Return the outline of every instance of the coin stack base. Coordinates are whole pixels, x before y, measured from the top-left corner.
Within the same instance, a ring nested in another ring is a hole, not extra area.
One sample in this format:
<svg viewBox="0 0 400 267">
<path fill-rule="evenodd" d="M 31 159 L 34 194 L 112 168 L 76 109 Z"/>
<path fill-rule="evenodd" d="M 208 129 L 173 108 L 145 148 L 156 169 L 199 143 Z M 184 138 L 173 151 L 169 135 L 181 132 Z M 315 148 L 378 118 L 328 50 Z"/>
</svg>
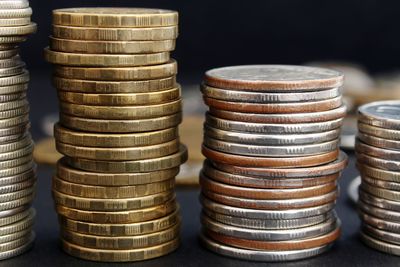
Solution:
<svg viewBox="0 0 400 267">
<path fill-rule="evenodd" d="M 359 191 L 359 200 L 358 202 L 359 214 L 362 221 L 361 232 L 361 237 L 365 244 L 377 250 L 391 254 L 400 256 L 400 119 L 399 115 L 400 107 L 400 101 L 381 101 L 364 105 L 359 108 L 358 121 L 358 131 L 356 142 L 357 167 L 361 174 L 362 181 Z"/>
<path fill-rule="evenodd" d="M 337 180 L 347 163 L 347 156 L 337 148 L 341 124 L 346 112 L 341 100 L 341 87 L 344 77 L 336 71 L 309 67 L 269 65 L 228 67 L 207 71 L 201 88 L 205 102 L 209 107 L 204 128 L 204 138 L 202 151 L 206 158 L 200 175 L 201 193 L 200 199 L 203 209 L 201 216 L 202 230 L 200 238 L 206 248 L 223 255 L 253 261 L 270 261 L 275 262 L 297 260 L 315 256 L 328 250 L 340 235 L 340 222 L 334 211 L 335 202 L 338 195 Z"/>
<path fill-rule="evenodd" d="M 57 89 L 60 103 L 60 121 L 54 128 L 57 150 L 66 156 L 57 163 L 57 171 L 53 179 L 53 196 L 61 230 L 62 249 L 70 255 L 89 260 L 108 262 L 123 262 L 147 260 L 165 255 L 175 250 L 179 244 L 180 216 L 174 193 L 175 177 L 179 172 L 179 166 L 188 159 L 186 147 L 179 142 L 178 126 L 181 121 L 181 88 L 176 82 L 177 64 L 169 55 L 174 48 L 177 35 L 178 15 L 176 11 L 135 8 L 72 8 L 53 11 L 53 34 L 50 38 L 50 47 L 45 49 L 45 57 L 54 67 L 54 85 Z"/>
</svg>

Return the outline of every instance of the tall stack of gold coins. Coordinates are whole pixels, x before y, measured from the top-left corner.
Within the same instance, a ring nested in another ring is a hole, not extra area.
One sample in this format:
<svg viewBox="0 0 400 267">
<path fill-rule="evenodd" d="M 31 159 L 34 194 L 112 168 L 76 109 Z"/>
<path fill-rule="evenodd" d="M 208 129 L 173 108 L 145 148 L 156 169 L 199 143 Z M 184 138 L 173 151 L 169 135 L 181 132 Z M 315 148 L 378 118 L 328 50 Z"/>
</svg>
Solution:
<svg viewBox="0 0 400 267">
<path fill-rule="evenodd" d="M 35 196 L 36 174 L 36 167 L 33 161 L 33 142 L 29 130 L 30 126 L 29 117 L 29 105 L 26 94 L 28 88 L 29 74 L 25 67 L 25 63 L 20 59 L 18 47 L 19 43 L 26 41 L 28 35 L 36 32 L 36 24 L 31 22 L 32 10 L 29 6 L 29 2 L 25 0 L 0 1 L 0 259 L 6 259 L 20 254 L 28 250 L 34 242 L 35 235 L 32 230 L 36 211 L 30 207 Z"/>
<path fill-rule="evenodd" d="M 169 57 L 178 34 L 178 12 L 166 10 L 131 8 L 73 8 L 53 11 L 53 34 L 50 38 L 50 47 L 45 49 L 45 58 L 54 65 L 54 85 L 57 89 L 60 103 L 60 121 L 55 127 L 56 148 L 66 156 L 58 162 L 56 174 L 53 180 L 53 196 L 60 223 L 63 250 L 72 255 L 87 260 L 116 262 L 145 260 L 165 255 L 176 249 L 179 243 L 180 218 L 174 192 L 175 178 L 181 165 L 187 158 L 186 148 L 179 143 L 178 128 L 182 118 L 181 92 L 176 80 L 177 62 Z"/>
<path fill-rule="evenodd" d="M 206 247 L 215 252 L 232 257 L 257 261 L 284 261 L 301 259 L 315 256 L 328 250 L 340 234 L 340 222 L 333 210 L 338 193 L 337 180 L 347 163 L 347 156 L 338 149 L 340 129 L 346 110 L 341 98 L 341 87 L 343 83 L 343 75 L 337 71 L 320 68 L 279 65 L 253 65 L 219 68 L 206 72 L 202 90 L 205 102 L 209 107 L 204 128 L 204 138 L 202 151 L 206 158 L 200 177 L 200 182 L 202 189 L 201 202 L 203 206 L 201 240 Z"/>
<path fill-rule="evenodd" d="M 359 203 L 358 201 L 359 214 L 362 221 L 361 232 L 361 238 L 368 246 L 384 252 L 396 255 L 400 255 L 400 101 L 381 101 L 364 105 L 359 108 L 358 115 L 358 133 L 356 141 L 356 146 L 357 166 L 361 174 L 362 182 L 359 191 Z"/>
</svg>

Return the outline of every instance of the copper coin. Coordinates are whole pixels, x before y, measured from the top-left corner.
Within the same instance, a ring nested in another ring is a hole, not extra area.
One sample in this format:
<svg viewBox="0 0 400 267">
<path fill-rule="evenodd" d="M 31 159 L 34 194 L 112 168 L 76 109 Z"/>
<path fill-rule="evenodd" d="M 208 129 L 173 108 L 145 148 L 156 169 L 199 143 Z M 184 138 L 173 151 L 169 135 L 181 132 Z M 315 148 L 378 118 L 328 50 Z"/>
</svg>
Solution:
<svg viewBox="0 0 400 267">
<path fill-rule="evenodd" d="M 202 152 L 205 157 L 209 159 L 214 161 L 231 165 L 247 167 L 307 167 L 320 165 L 332 162 L 337 159 L 339 154 L 339 150 L 334 151 L 318 155 L 299 157 L 276 158 L 260 157 L 252 157 L 236 155 L 229 154 L 215 151 L 204 146 L 202 146 Z"/>
<path fill-rule="evenodd" d="M 247 66 L 235 66 L 213 69 L 206 72 L 204 79 L 206 84 L 212 86 L 220 88 L 225 88 L 241 90 L 272 91 L 285 91 L 318 90 L 326 88 L 340 87 L 343 83 L 343 74 L 337 71 L 321 68 L 301 66 L 279 65 L 249 65 Z"/>
<path fill-rule="evenodd" d="M 279 113 L 289 113 L 314 112 L 330 110 L 340 107 L 342 104 L 342 97 L 340 96 L 335 98 L 325 100 L 309 102 L 287 103 L 255 103 L 235 102 L 231 102 L 205 97 L 203 97 L 205 104 L 212 108 L 224 110 L 237 112 L 252 113 L 270 113 L 274 114 Z"/>
</svg>

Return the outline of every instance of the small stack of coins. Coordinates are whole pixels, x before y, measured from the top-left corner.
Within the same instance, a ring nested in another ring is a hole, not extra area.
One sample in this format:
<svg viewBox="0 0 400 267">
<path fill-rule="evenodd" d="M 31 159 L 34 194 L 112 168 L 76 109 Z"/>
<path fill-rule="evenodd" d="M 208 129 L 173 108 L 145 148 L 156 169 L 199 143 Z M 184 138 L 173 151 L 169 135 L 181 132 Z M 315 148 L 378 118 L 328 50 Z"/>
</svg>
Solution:
<svg viewBox="0 0 400 267">
<path fill-rule="evenodd" d="M 45 49 L 45 58 L 54 65 L 54 84 L 57 89 L 60 102 L 60 121 L 55 126 L 56 149 L 66 156 L 58 162 L 56 175 L 53 179 L 53 194 L 61 228 L 62 247 L 67 253 L 80 258 L 98 261 L 138 261 L 157 257 L 170 253 L 178 247 L 179 241 L 180 217 L 174 194 L 175 178 L 179 171 L 179 167 L 187 158 L 186 148 L 179 143 L 178 126 L 181 121 L 181 88 L 176 82 L 177 64 L 170 56 L 170 51 L 174 50 L 177 33 L 178 13 L 174 11 L 132 8 L 74 8 L 53 11 L 53 34 L 50 38 L 50 48 Z"/>
<path fill-rule="evenodd" d="M 379 102 L 374 102 L 360 107 L 358 114 L 358 131 L 356 142 L 356 146 L 357 166 L 361 174 L 362 182 L 359 191 L 359 203 L 358 201 L 359 214 L 362 221 L 361 232 L 362 240 L 369 246 L 378 250 L 391 254 L 400 255 L 400 101 L 383 101 Z"/>
<path fill-rule="evenodd" d="M 36 167 L 33 161 L 33 142 L 29 130 L 30 125 L 29 118 L 29 104 L 26 97 L 29 79 L 29 75 L 24 63 L 19 56 L 18 44 L 26 40 L 28 35 L 36 32 L 36 24 L 31 22 L 32 10 L 29 6 L 29 2 L 24 0 L 9 0 L 0 2 L 0 259 L 6 259 L 20 254 L 28 250 L 33 244 L 35 237 L 33 230 L 35 211 L 31 206 L 35 194 L 36 174 Z"/>
<path fill-rule="evenodd" d="M 201 219 L 203 227 L 201 237 L 202 243 L 211 250 L 224 255 L 243 259 L 259 261 L 281 261 L 301 259 L 317 255 L 327 250 L 340 235 L 340 223 L 333 209 L 338 195 L 337 179 L 347 163 L 347 156 L 337 148 L 340 129 L 346 110 L 341 101 L 342 74 L 332 70 L 308 67 L 272 65 L 256 65 L 219 68 L 206 72 L 204 83 L 201 87 L 205 102 L 209 107 L 204 128 L 204 140 L 202 151 L 206 158 L 200 177 L 200 183 L 202 188 L 201 201 L 203 208 Z"/>
</svg>

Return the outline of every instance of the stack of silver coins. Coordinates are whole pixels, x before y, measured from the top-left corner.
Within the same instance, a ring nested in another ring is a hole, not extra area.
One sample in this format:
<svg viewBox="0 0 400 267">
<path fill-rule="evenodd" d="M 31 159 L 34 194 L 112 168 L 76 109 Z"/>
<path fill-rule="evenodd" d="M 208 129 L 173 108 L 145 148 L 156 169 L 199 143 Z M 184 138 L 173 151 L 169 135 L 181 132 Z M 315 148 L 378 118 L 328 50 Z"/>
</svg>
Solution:
<svg viewBox="0 0 400 267">
<path fill-rule="evenodd" d="M 31 22 L 32 11 L 27 0 L 9 0 L 0 2 L 0 259 L 6 259 L 23 253 L 32 246 L 34 239 L 33 225 L 35 216 L 35 211 L 31 206 L 35 193 L 36 176 L 32 153 L 33 149 L 33 142 L 29 130 L 29 106 L 26 96 L 29 79 L 29 74 L 25 67 L 25 63 L 21 59 L 18 53 L 18 44 L 26 40 L 27 36 L 36 31 L 36 24 Z"/>
<path fill-rule="evenodd" d="M 358 133 L 356 143 L 357 166 L 361 174 L 362 182 L 359 191 L 359 203 L 358 201 L 359 214 L 362 221 L 361 234 L 362 240 L 369 246 L 378 250 L 391 254 L 400 255 L 400 101 L 382 101 L 380 102 L 374 102 L 360 107 L 358 117 Z"/>
<path fill-rule="evenodd" d="M 338 149 L 340 128 L 347 109 L 342 103 L 341 88 L 344 76 L 339 72 L 327 69 L 297 66 L 267 65 L 254 65 L 219 68 L 207 71 L 201 88 L 205 102 L 209 107 L 204 128 L 204 140 L 202 151 L 206 158 L 200 177 L 202 192 L 200 199 L 203 206 L 201 221 L 203 226 L 201 236 L 202 243 L 212 251 L 231 257 L 257 261 L 286 261 L 312 257 L 328 250 L 340 234 L 340 222 L 334 211 L 335 202 L 338 195 L 337 180 L 347 163 L 347 156 Z"/>
</svg>

